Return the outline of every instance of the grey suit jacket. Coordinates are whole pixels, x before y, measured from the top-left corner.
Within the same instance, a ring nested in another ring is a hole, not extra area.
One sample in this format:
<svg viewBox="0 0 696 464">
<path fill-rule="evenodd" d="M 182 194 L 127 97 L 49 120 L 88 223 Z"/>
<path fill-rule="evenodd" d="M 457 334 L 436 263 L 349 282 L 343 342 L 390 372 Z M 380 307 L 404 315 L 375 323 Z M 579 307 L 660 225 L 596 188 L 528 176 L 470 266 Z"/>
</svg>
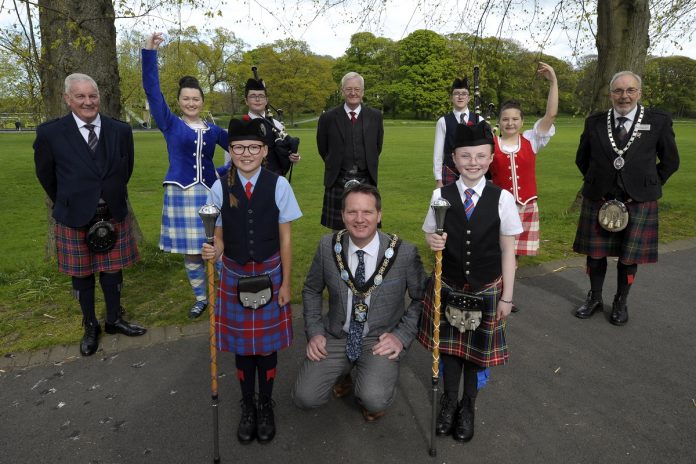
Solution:
<svg viewBox="0 0 696 464">
<path fill-rule="evenodd" d="M 416 336 L 418 324 L 423 305 L 426 277 L 421 260 L 416 249 L 412 244 L 402 241 L 394 263 L 384 277 L 384 282 L 371 293 L 368 317 L 369 336 L 377 337 L 385 333 L 393 333 L 403 344 L 406 349 Z M 333 235 L 329 234 L 322 237 L 304 284 L 303 293 L 303 311 L 307 340 L 316 335 L 330 335 L 338 339 L 346 336 L 342 329 L 345 324 L 348 292 L 346 283 L 341 278 L 334 259 L 333 246 Z M 380 258 L 387 248 L 390 240 L 388 235 L 378 231 L 380 242 Z M 322 314 L 322 295 L 324 288 L 328 288 L 329 302 L 329 310 L 327 314 Z M 348 234 L 344 234 L 343 241 L 344 248 L 348 247 Z M 405 295 L 407 291 L 411 301 L 405 308 Z"/>
</svg>

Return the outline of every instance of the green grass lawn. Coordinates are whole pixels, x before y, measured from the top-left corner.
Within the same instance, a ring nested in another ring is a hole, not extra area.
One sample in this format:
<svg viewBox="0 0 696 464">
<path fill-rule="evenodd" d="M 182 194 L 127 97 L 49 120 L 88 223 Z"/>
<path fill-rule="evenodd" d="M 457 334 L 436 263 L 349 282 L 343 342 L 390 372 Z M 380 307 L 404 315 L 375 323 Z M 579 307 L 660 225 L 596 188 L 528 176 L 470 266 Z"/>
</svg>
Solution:
<svg viewBox="0 0 696 464">
<path fill-rule="evenodd" d="M 58 343 L 75 343 L 81 336 L 79 307 L 70 295 L 70 278 L 58 273 L 55 262 L 45 262 L 46 212 L 43 192 L 35 177 L 32 150 L 33 132 L 0 132 L 0 190 L 0 353 L 34 349 Z M 161 253 L 157 246 L 163 193 L 161 183 L 168 164 L 164 141 L 159 131 L 135 132 L 136 167 L 129 186 L 130 198 L 145 239 L 141 246 L 142 262 L 125 272 L 123 299 L 130 319 L 152 326 L 188 323 L 187 312 L 193 300 L 180 256 Z M 420 230 L 434 184 L 432 172 L 432 148 L 435 123 L 387 120 L 385 124 L 384 150 L 380 162 L 380 187 L 383 197 L 383 230 L 396 233 L 417 245 L 427 268 L 432 266 L 432 254 L 426 247 Z M 521 266 L 572 256 L 571 248 L 578 212 L 570 210 L 582 180 L 573 162 L 583 119 L 566 117 L 557 122 L 557 134 L 539 156 L 537 167 L 542 244 L 540 256 L 522 259 Z M 292 184 L 304 216 L 293 224 L 293 303 L 297 315 L 301 310 L 301 287 L 320 236 L 328 231 L 319 225 L 321 213 L 323 166 L 314 146 L 315 127 L 303 127 L 291 130 L 292 135 L 300 137 L 302 160 L 293 171 Z M 696 162 L 693 157 L 696 146 L 696 121 L 677 121 L 675 127 L 683 165 L 666 186 L 661 202 L 660 241 L 665 242 L 696 236 L 696 204 L 690 197 L 696 181 Z M 102 313 L 103 304 L 98 291 L 97 312 Z"/>
</svg>

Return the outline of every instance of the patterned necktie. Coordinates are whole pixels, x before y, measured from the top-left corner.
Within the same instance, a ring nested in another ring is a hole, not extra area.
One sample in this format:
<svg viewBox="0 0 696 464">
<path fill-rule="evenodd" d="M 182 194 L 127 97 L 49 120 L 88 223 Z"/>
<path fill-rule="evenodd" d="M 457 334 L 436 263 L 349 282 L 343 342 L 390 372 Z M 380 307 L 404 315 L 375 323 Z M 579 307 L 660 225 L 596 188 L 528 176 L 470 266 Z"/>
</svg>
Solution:
<svg viewBox="0 0 696 464">
<path fill-rule="evenodd" d="M 351 117 L 351 123 L 354 124 L 355 124 L 356 120 L 357 120 L 356 113 L 355 111 L 350 111 L 349 113 Z"/>
<path fill-rule="evenodd" d="M 94 129 L 96 127 L 92 124 L 85 124 L 84 127 L 89 131 L 88 140 L 88 145 L 90 149 L 95 154 L 98 143 L 98 138 Z"/>
<path fill-rule="evenodd" d="M 628 121 L 628 118 L 622 116 L 617 118 L 618 125 L 616 133 L 616 137 L 619 142 L 622 147 L 627 143 L 628 133 L 625 126 L 625 122 Z"/>
<path fill-rule="evenodd" d="M 473 212 L 475 206 L 472 197 L 474 195 L 475 191 L 472 189 L 466 189 L 465 192 L 466 197 L 464 205 L 467 218 L 468 220 Z"/>
<path fill-rule="evenodd" d="M 247 199 L 250 199 L 252 195 L 252 184 L 251 182 L 247 182 L 245 185 L 245 191 Z"/>
<path fill-rule="evenodd" d="M 466 124 L 465 115 L 465 113 L 461 113 L 460 115 L 459 124 Z"/>
<path fill-rule="evenodd" d="M 364 327 L 364 322 L 359 322 L 354 319 L 353 315 L 355 314 L 356 306 L 360 304 L 364 304 L 364 300 L 361 296 L 352 295 L 352 304 L 351 319 L 346 347 L 346 352 L 349 359 L 352 363 L 360 357 L 362 344 L 362 338 Z M 365 284 L 365 275 L 364 250 L 357 250 L 356 254 L 358 258 L 358 263 L 355 274 L 355 283 L 358 288 Z"/>
</svg>

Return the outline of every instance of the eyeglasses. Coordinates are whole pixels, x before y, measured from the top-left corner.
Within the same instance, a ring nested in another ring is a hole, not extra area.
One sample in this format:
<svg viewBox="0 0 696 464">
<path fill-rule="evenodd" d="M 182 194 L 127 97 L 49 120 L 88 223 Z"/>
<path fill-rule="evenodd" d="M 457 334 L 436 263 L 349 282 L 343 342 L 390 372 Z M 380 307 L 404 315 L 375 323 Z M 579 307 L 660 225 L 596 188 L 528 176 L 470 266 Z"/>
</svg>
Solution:
<svg viewBox="0 0 696 464">
<path fill-rule="evenodd" d="M 470 94 L 467 92 L 453 92 L 452 95 L 454 97 L 469 97 Z"/>
<path fill-rule="evenodd" d="M 264 94 L 249 94 L 248 96 L 247 94 L 247 99 L 252 100 L 258 100 L 256 101 L 263 100 L 264 100 L 268 97 Z"/>
<path fill-rule="evenodd" d="M 619 88 L 611 90 L 611 93 L 615 96 L 621 96 L 625 93 L 629 96 L 634 96 L 640 92 L 640 89 L 636 88 L 630 88 L 624 89 Z"/>
<path fill-rule="evenodd" d="M 364 90 L 362 88 L 358 88 L 346 87 L 348 88 L 343 88 L 343 91 L 346 93 L 360 93 Z"/>
<path fill-rule="evenodd" d="M 244 154 L 245 151 L 248 151 L 250 155 L 258 155 L 261 151 L 263 145 L 257 144 L 252 144 L 247 146 L 239 144 L 230 145 L 231 151 L 235 154 L 240 156 Z"/>
<path fill-rule="evenodd" d="M 477 154 L 473 156 L 469 154 L 465 154 L 459 155 L 455 154 L 455 157 L 459 159 L 460 160 L 467 162 L 472 162 L 470 161 L 475 160 L 477 162 L 482 162 L 485 160 L 490 158 L 490 155 L 481 154 Z"/>
</svg>

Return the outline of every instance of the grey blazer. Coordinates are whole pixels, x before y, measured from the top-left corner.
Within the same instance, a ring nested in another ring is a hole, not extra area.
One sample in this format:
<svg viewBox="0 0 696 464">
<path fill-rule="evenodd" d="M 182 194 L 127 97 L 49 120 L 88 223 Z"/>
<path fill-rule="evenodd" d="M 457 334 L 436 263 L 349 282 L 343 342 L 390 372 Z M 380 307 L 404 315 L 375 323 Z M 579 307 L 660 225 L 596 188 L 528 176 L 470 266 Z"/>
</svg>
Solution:
<svg viewBox="0 0 696 464">
<path fill-rule="evenodd" d="M 393 333 L 402 343 L 406 349 L 416 336 L 418 323 L 422 309 L 425 290 L 426 275 L 416 248 L 412 244 L 402 241 L 394 263 L 384 277 L 384 282 L 371 293 L 368 317 L 369 336 L 378 337 L 384 333 Z M 322 237 L 303 287 L 303 311 L 307 340 L 316 335 L 330 335 L 336 338 L 342 338 L 346 336 L 342 329 L 345 323 L 348 292 L 346 283 L 341 278 L 334 259 L 333 246 L 333 235 L 329 234 Z M 388 235 L 378 231 L 380 242 L 380 257 L 385 252 L 390 240 Z M 329 310 L 327 314 L 322 314 L 322 296 L 324 288 L 328 288 L 329 302 Z M 344 248 L 348 246 L 348 235 L 344 234 L 343 241 Z M 405 295 L 407 291 L 411 301 L 405 308 Z"/>
</svg>

